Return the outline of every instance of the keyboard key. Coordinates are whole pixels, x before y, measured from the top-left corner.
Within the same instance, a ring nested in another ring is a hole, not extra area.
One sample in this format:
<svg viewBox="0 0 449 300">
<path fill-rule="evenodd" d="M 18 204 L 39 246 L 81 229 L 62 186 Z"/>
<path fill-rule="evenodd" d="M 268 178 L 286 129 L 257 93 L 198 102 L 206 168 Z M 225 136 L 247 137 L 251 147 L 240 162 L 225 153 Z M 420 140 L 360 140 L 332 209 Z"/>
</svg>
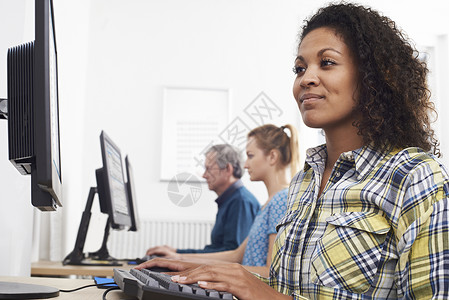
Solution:
<svg viewBox="0 0 449 300">
<path fill-rule="evenodd" d="M 189 294 L 193 294 L 194 293 L 192 287 L 187 285 L 181 284 L 179 284 L 180 290 L 183 293 Z"/>
<path fill-rule="evenodd" d="M 219 292 L 215 290 L 207 289 L 206 290 L 207 297 L 208 296 L 212 298 L 220 298 Z"/>
<path fill-rule="evenodd" d="M 196 284 L 191 284 L 193 285 L 190 285 L 195 295 L 202 295 L 206 296 L 206 290 L 200 287 Z"/>
<path fill-rule="evenodd" d="M 147 271 L 150 272 L 149 275 L 149 276 L 155 279 L 159 284 L 159 285 L 168 290 L 175 291 L 180 291 L 180 289 L 179 284 L 174 282 L 171 280 L 171 276 L 166 274 Z"/>
<path fill-rule="evenodd" d="M 158 281 L 157 281 L 144 272 L 134 269 L 130 269 L 130 274 L 146 285 L 149 286 L 158 288 L 159 286 L 159 285 Z"/>
<path fill-rule="evenodd" d="M 231 293 L 225 292 L 219 292 L 220 294 L 220 298 L 223 299 L 228 299 L 232 300 L 233 299 L 233 295 Z"/>
<path fill-rule="evenodd" d="M 132 275 L 140 281 L 145 284 L 147 284 L 150 280 L 151 282 L 151 276 L 150 278 L 147 274 L 137 271 L 139 270 L 131 269 L 130 272 L 131 276 Z"/>
</svg>

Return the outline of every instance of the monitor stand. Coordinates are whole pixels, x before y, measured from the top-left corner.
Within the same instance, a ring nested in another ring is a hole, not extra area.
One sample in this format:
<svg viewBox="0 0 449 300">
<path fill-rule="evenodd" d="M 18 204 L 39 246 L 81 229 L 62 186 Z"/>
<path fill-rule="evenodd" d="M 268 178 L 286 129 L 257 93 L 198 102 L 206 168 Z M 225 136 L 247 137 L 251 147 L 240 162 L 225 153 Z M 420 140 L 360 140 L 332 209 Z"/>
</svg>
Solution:
<svg viewBox="0 0 449 300">
<path fill-rule="evenodd" d="M 91 216 L 91 210 L 94 198 L 97 191 L 97 187 L 91 187 L 89 193 L 84 212 L 83 212 L 74 248 L 72 252 L 65 257 L 63 261 L 63 265 L 79 265 L 102 266 L 122 266 L 117 260 L 110 256 L 107 247 L 107 241 L 109 236 L 110 226 L 110 219 L 109 217 L 106 223 L 102 245 L 100 249 L 93 253 L 84 254 L 83 251 Z"/>
<path fill-rule="evenodd" d="M 108 220 L 105 227 L 102 245 L 99 250 L 95 252 L 87 253 L 87 260 L 89 260 L 84 262 L 88 262 L 89 261 L 94 262 L 100 262 L 100 265 L 119 266 L 123 265 L 122 264 L 118 262 L 119 261 L 111 256 L 110 256 L 109 252 L 107 248 L 107 243 L 109 235 L 110 229 L 110 217 L 108 217 Z"/>
<path fill-rule="evenodd" d="M 59 296 L 59 290 L 55 288 L 46 286 L 31 284 L 20 283 L 12 282 L 8 282 L 0 281 L 0 299 L 40 299 L 51 298 Z"/>
</svg>

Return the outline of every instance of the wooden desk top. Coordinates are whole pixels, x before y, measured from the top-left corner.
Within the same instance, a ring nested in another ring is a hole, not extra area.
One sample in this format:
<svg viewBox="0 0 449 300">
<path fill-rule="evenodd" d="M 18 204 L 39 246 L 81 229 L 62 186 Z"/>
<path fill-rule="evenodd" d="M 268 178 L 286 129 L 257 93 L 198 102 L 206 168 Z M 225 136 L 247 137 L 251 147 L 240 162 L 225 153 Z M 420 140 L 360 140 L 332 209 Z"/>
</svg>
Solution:
<svg viewBox="0 0 449 300">
<path fill-rule="evenodd" d="M 43 285 L 53 287 L 59 289 L 72 289 L 87 285 L 95 283 L 90 279 L 80 279 L 58 278 L 32 277 L 20 277 L 0 276 L 0 281 L 7 282 L 15 282 L 31 284 Z M 89 287 L 84 289 L 69 293 L 60 292 L 59 296 L 51 299 L 60 300 L 58 299 L 68 300 L 72 299 L 95 300 L 102 299 L 102 296 L 106 289 L 100 289 L 96 287 Z M 107 295 L 107 300 L 131 299 L 135 299 L 126 295 L 120 290 L 110 291 Z"/>
<path fill-rule="evenodd" d="M 128 270 L 134 267 L 133 265 L 128 265 L 125 261 L 122 266 L 85 266 L 67 265 L 63 265 L 62 262 L 42 261 L 37 262 L 33 262 L 31 265 L 31 276 L 67 276 L 71 275 L 88 276 L 113 277 L 113 269 L 116 268 L 124 269 Z"/>
</svg>

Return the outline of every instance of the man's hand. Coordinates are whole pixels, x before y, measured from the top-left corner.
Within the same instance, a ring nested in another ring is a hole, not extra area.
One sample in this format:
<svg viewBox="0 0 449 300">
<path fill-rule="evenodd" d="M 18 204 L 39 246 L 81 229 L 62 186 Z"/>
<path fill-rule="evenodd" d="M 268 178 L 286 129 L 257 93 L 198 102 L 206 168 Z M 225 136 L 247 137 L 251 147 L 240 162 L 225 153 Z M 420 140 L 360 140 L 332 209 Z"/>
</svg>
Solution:
<svg viewBox="0 0 449 300">
<path fill-rule="evenodd" d="M 147 250 L 146 255 L 157 255 L 165 258 L 178 259 L 180 258 L 180 254 L 176 253 L 176 249 L 172 247 L 165 245 L 163 246 L 158 246 L 150 248 Z"/>
</svg>

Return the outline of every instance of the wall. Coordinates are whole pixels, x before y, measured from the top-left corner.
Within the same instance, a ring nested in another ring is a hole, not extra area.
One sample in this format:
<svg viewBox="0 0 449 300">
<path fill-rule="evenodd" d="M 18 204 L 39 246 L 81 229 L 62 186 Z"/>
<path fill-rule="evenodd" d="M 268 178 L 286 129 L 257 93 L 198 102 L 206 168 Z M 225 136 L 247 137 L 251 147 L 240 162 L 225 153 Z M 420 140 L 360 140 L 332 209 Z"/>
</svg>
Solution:
<svg viewBox="0 0 449 300">
<path fill-rule="evenodd" d="M 30 202 L 30 178 L 20 175 L 13 165 L 8 161 L 7 134 L 7 121 L 0 119 L 0 203 L 1 207 L 0 214 L 0 275 L 10 275 L 29 274 L 29 265 L 31 257 L 33 217 L 33 209 Z M 4 8 L 4 2 L 0 2 L 0 37 L 0 98 L 7 98 L 6 62 L 7 48 L 34 40 L 34 4 L 31 8 L 27 1 L 11 1 L 8 5 L 8 9 Z"/>
<path fill-rule="evenodd" d="M 282 1 L 264 0 L 255 1 L 195 0 L 138 1 L 100 0 L 62 1 L 54 0 L 59 69 L 61 145 L 64 191 L 64 207 L 55 214 L 36 213 L 41 230 L 33 236 L 41 238 L 40 249 L 33 259 L 40 257 L 60 259 L 73 247 L 80 219 L 90 187 L 95 185 L 95 169 L 101 167 L 99 135 L 103 128 L 130 158 L 134 166 L 137 193 L 141 218 L 180 218 L 213 219 L 216 211 L 215 196 L 204 185 L 201 199 L 194 207 L 180 208 L 172 204 L 167 197 L 167 182 L 159 182 L 163 87 L 171 86 L 232 89 L 232 117 L 237 116 L 262 90 L 283 109 L 283 115 L 273 121 L 279 125 L 290 123 L 299 126 L 302 158 L 306 148 L 321 142 L 318 133 L 301 125 L 299 114 L 291 94 L 291 87 L 294 77 L 291 71 L 295 54 L 296 34 L 303 20 L 326 1 L 286 0 Z M 29 179 L 18 174 L 7 160 L 6 123 L 0 119 L 0 200 L 13 210 L 21 212 L 21 219 L 3 209 L 0 213 L 0 256 L 1 274 L 27 274 L 31 247 L 33 210 L 29 204 Z M 434 47 L 437 56 L 434 68 L 434 94 L 439 103 L 440 116 L 447 110 L 443 101 L 448 95 L 447 85 L 448 51 L 447 42 L 448 20 L 444 14 L 449 5 L 441 1 L 429 1 L 423 6 L 420 1 L 373 1 L 365 1 L 394 19 L 420 46 Z M 6 48 L 33 39 L 32 9 L 34 5 L 32 0 L 1 0 L 0 5 L 0 96 L 6 97 Z M 93 218 L 91 238 L 86 248 L 94 251 L 100 242 L 104 219 L 97 212 Z M 244 181 L 263 203 L 267 195 L 262 184 L 249 182 L 245 175 Z M 449 133 L 440 130 L 444 152 L 448 153 Z M 55 232 L 48 232 L 48 223 L 59 226 Z M 14 239 L 9 235 L 9 227 L 14 227 Z M 443 123 L 439 123 L 438 128 L 448 127 Z"/>
<path fill-rule="evenodd" d="M 88 39 L 89 51 L 84 116 L 84 153 L 89 153 L 82 160 L 82 193 L 86 195 L 88 187 L 95 184 L 94 170 L 101 166 L 98 135 L 103 128 L 130 158 L 134 166 L 140 213 L 140 218 L 177 218 L 214 220 L 216 210 L 215 197 L 204 184 L 201 199 L 194 207 L 180 208 L 172 204 L 167 197 L 167 182 L 159 182 L 160 159 L 162 96 L 163 86 L 174 86 L 210 88 L 231 88 L 233 101 L 231 119 L 235 116 L 262 91 L 284 108 L 281 123 L 298 124 L 298 111 L 291 97 L 291 70 L 297 24 L 297 15 L 286 18 L 281 17 L 283 10 L 277 8 L 277 4 L 271 1 L 261 3 L 243 2 L 238 5 L 223 1 L 152 1 L 96 1 L 91 3 L 91 14 Z M 265 202 L 266 194 L 262 184 L 252 184 L 248 187 Z M 69 240 L 74 240 L 76 225 L 67 234 Z M 279 34 L 279 27 L 286 28 Z M 103 227 L 98 226 L 100 235 Z"/>
</svg>

